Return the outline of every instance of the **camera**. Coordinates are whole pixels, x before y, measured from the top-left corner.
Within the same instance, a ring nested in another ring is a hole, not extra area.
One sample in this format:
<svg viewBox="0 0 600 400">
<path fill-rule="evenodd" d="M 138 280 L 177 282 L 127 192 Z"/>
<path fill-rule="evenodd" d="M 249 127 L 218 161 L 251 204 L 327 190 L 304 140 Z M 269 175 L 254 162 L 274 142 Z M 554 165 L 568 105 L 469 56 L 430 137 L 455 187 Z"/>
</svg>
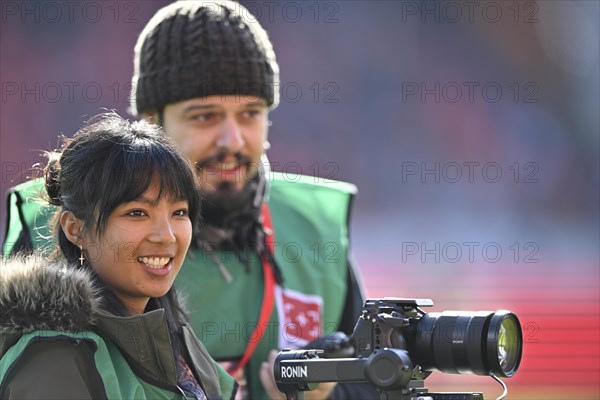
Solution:
<svg viewBox="0 0 600 400">
<path fill-rule="evenodd" d="M 320 349 L 283 350 L 278 354 L 274 367 L 275 380 L 280 391 L 286 394 L 288 399 L 302 399 L 304 391 L 314 389 L 319 382 L 367 382 L 375 386 L 383 399 L 414 400 L 483 400 L 483 394 L 474 392 L 456 393 L 430 393 L 423 382 L 434 370 L 445 373 L 487 375 L 499 381 L 498 377 L 511 377 L 518 370 L 522 354 L 522 332 L 519 320 L 515 314 L 506 310 L 472 312 L 446 311 L 439 313 L 426 313 L 420 308 L 433 306 L 433 302 L 427 299 L 382 298 L 378 299 L 367 299 L 350 338 L 340 335 L 326 336 L 319 345 Z"/>
</svg>

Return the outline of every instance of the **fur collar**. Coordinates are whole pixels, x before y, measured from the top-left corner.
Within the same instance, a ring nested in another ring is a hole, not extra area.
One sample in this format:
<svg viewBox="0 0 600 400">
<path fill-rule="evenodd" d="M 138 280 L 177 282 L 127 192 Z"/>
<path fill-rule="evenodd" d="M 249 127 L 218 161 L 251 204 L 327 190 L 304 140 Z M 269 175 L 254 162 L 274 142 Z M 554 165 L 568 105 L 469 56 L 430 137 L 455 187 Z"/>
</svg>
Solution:
<svg viewBox="0 0 600 400">
<path fill-rule="evenodd" d="M 39 255 L 34 255 L 26 257 L 13 258 L 6 262 L 3 261 L 0 267 L 0 333 L 29 332 L 36 330 L 50 330 L 75 332 L 91 329 L 95 317 L 99 309 L 100 301 L 97 291 L 94 289 L 90 273 L 65 262 L 51 262 Z"/>
</svg>

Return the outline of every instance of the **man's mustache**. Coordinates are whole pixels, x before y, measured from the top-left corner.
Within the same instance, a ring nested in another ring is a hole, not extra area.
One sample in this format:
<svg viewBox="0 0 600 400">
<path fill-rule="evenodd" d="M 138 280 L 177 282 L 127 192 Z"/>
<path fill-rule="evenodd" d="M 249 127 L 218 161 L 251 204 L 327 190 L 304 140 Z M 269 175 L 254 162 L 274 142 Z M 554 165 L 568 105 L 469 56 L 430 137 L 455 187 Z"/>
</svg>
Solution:
<svg viewBox="0 0 600 400">
<path fill-rule="evenodd" d="M 224 152 L 221 152 L 217 154 L 204 159 L 204 160 L 195 163 L 195 169 L 200 172 L 204 169 L 217 166 L 215 165 L 222 162 L 228 156 L 234 156 L 237 163 L 244 164 L 249 164 L 253 161 L 249 157 L 242 154 L 238 152 L 233 154 Z"/>
</svg>

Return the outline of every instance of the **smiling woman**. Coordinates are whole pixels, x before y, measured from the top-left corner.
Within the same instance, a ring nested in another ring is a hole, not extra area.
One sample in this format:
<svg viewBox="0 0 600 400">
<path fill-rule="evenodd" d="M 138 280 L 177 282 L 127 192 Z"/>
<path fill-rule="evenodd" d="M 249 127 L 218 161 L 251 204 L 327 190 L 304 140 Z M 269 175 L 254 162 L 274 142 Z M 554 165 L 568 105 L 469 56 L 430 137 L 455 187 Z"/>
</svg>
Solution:
<svg viewBox="0 0 600 400">
<path fill-rule="evenodd" d="M 234 388 L 231 380 L 212 360 L 187 323 L 186 316 L 178 302 L 173 283 L 182 265 L 192 237 L 192 224 L 199 219 L 200 199 L 194 171 L 187 160 L 162 133 L 158 127 L 142 122 L 130 123 L 111 113 L 91 120 L 71 139 L 66 139 L 61 153 L 50 153 L 45 173 L 49 203 L 57 207 L 55 225 L 58 247 L 50 262 L 37 255 L 9 260 L 0 277 L 0 394 L 3 399 L 52 398 L 193 398 L 197 399 L 229 397 Z"/>
</svg>

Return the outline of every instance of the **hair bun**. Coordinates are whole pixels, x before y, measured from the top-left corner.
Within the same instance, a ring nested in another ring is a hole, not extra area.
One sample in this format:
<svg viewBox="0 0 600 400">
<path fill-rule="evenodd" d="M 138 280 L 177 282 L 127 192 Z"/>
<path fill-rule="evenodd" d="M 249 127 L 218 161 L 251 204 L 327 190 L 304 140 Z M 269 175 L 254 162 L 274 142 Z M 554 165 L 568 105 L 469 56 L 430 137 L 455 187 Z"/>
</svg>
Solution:
<svg viewBox="0 0 600 400">
<path fill-rule="evenodd" d="M 49 203 L 55 206 L 61 206 L 60 179 L 61 165 L 60 163 L 61 153 L 53 152 L 47 152 L 48 162 L 44 170 L 45 182 L 45 186 Z"/>
</svg>

